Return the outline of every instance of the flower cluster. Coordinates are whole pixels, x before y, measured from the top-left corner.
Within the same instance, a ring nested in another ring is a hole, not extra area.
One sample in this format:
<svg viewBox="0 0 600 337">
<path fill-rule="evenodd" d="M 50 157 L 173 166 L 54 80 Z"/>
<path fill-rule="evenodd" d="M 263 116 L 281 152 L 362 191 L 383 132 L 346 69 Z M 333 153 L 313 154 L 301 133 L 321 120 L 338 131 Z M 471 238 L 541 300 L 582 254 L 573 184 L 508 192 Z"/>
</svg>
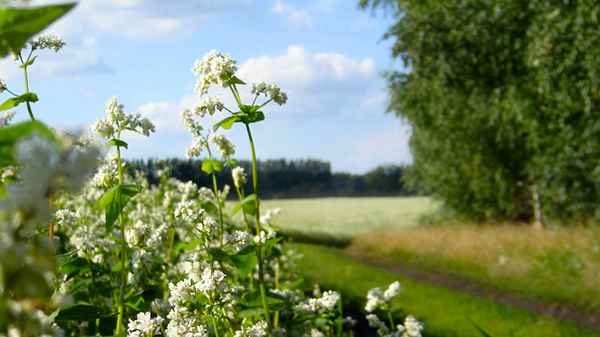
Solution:
<svg viewBox="0 0 600 337">
<path fill-rule="evenodd" d="M 201 102 L 194 105 L 194 111 L 195 115 L 200 116 L 202 119 L 207 113 L 213 115 L 216 110 L 221 111 L 224 109 L 224 105 L 220 102 L 218 97 L 205 97 Z"/>
<path fill-rule="evenodd" d="M 4 80 L 0 79 L 0 93 L 4 92 L 7 88 Z"/>
<path fill-rule="evenodd" d="M 51 49 L 57 52 L 66 44 L 64 40 L 55 34 L 51 33 L 49 34 L 40 36 L 35 39 L 31 40 L 29 43 L 32 49 L 32 50 L 39 49 Z"/>
<path fill-rule="evenodd" d="M 160 326 L 165 320 L 159 316 L 152 318 L 150 313 L 139 312 L 136 320 L 129 320 L 128 329 L 128 336 L 133 337 L 152 337 L 156 335 L 159 330 Z"/>
<path fill-rule="evenodd" d="M 122 130 L 130 130 L 149 136 L 150 132 L 155 132 L 155 127 L 153 123 L 146 118 L 142 118 L 141 113 L 137 112 L 132 114 L 126 114 L 123 112 L 124 108 L 124 104 L 118 104 L 116 95 L 109 100 L 106 105 L 107 119 L 97 119 L 96 123 L 91 128 L 92 132 L 106 139 L 109 139 L 115 136 L 115 132 L 118 132 Z"/>
<path fill-rule="evenodd" d="M 374 288 L 370 290 L 367 295 L 367 303 L 364 309 L 368 312 L 373 312 L 375 309 L 387 306 L 389 306 L 391 299 L 398 295 L 401 290 L 401 284 L 397 281 L 389 285 L 388 289 L 384 292 L 379 288 Z"/>
<path fill-rule="evenodd" d="M 211 134 L 208 138 L 209 142 L 213 143 L 216 147 L 221 157 L 227 159 L 235 154 L 234 145 L 224 136 L 220 134 Z"/>
<path fill-rule="evenodd" d="M 232 172 L 234 184 L 238 189 L 247 183 L 247 178 L 243 167 L 237 167 L 233 168 Z"/>
<path fill-rule="evenodd" d="M 282 105 L 286 103 L 287 99 L 287 94 L 278 87 L 276 83 L 271 83 L 273 84 L 267 85 L 264 81 L 259 83 L 252 83 L 252 89 L 251 93 L 258 96 L 263 94 L 270 99 L 273 99 L 277 104 Z"/>
<path fill-rule="evenodd" d="M 231 60 L 229 54 L 222 54 L 213 49 L 203 57 L 202 61 L 198 60 L 196 61 L 194 66 L 191 70 L 196 76 L 200 76 L 194 89 L 198 96 L 200 97 L 206 94 L 211 83 L 217 84 L 224 88 L 228 86 L 228 82 L 237 70 L 236 64 L 236 60 Z"/>
</svg>

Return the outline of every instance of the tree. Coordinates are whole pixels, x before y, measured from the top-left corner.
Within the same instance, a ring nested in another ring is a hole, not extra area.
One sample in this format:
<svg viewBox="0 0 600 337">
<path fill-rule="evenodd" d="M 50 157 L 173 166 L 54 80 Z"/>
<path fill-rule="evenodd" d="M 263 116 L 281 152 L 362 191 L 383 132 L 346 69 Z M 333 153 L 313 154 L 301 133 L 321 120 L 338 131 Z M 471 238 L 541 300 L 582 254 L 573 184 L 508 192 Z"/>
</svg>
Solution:
<svg viewBox="0 0 600 337">
<path fill-rule="evenodd" d="M 407 0 L 361 0 L 360 7 L 383 7 L 398 18 L 385 37 L 395 40 L 392 49 L 393 57 L 402 59 L 408 71 L 389 71 L 388 77 L 392 98 L 389 110 L 402 117 L 413 128 L 410 143 L 414 163 L 407 173 L 408 182 L 422 191 L 440 198 L 448 207 L 475 220 L 501 219 L 530 221 L 537 218 L 570 219 L 598 218 L 600 214 L 600 113 L 599 109 L 600 33 L 598 27 L 599 1 L 549 0 L 453 0 L 449 1 Z"/>
</svg>

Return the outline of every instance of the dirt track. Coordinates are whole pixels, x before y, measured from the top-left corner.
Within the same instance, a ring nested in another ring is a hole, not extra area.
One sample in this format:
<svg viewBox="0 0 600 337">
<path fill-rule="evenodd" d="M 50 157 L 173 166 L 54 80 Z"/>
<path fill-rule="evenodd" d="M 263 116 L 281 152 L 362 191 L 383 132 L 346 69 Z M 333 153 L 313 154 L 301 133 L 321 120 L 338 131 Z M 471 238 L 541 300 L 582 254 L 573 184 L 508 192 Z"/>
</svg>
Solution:
<svg viewBox="0 0 600 337">
<path fill-rule="evenodd" d="M 587 311 L 580 307 L 568 306 L 560 304 L 550 304 L 524 299 L 514 294 L 490 289 L 482 284 L 469 280 L 453 277 L 439 273 L 427 272 L 400 266 L 394 266 L 352 254 L 344 254 L 344 255 L 357 261 L 383 268 L 393 271 L 403 276 L 433 284 L 457 291 L 465 292 L 474 296 L 488 298 L 499 303 L 510 305 L 527 310 L 540 315 L 553 317 L 558 320 L 566 320 L 571 321 L 581 326 L 590 328 L 596 331 L 600 331 L 600 314 Z"/>
</svg>

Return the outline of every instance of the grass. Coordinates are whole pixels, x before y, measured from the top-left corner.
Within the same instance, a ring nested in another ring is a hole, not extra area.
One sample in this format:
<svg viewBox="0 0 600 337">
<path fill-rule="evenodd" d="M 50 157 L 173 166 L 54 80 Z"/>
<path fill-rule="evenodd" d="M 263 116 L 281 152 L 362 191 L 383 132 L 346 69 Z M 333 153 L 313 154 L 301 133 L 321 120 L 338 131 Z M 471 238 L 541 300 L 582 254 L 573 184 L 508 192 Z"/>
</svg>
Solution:
<svg viewBox="0 0 600 337">
<path fill-rule="evenodd" d="M 420 217 L 436 210 L 438 205 L 429 198 L 425 197 L 367 197 L 353 198 L 342 197 L 338 198 L 324 198 L 267 200 L 261 201 L 261 210 L 265 210 L 280 207 L 283 211 L 276 224 L 281 227 L 282 234 L 292 235 L 297 241 L 312 241 L 320 239 L 322 243 L 332 242 L 349 243 L 356 235 L 376 230 L 410 227 L 417 225 Z"/>
<path fill-rule="evenodd" d="M 600 336 L 600 334 L 585 330 L 567 322 L 558 322 L 550 318 L 539 316 L 520 309 L 495 303 L 487 299 L 479 298 L 433 285 L 404 278 L 390 271 L 356 262 L 327 247 L 304 244 L 296 244 L 298 252 L 304 254 L 303 265 L 306 280 L 310 283 L 318 283 L 327 288 L 336 289 L 342 292 L 346 304 L 351 303 L 355 306 L 363 307 L 367 291 L 374 287 L 385 287 L 398 279 L 405 290 L 395 299 L 394 306 L 402 309 L 396 316 L 411 314 L 427 325 L 424 336 L 447 337 L 458 337 L 481 336 L 469 321 L 469 318 L 492 336 L 509 336 L 512 328 L 513 336 L 535 337 L 542 336 Z"/>
<path fill-rule="evenodd" d="M 397 265 L 423 270 L 440 272 L 463 278 L 474 280 L 490 287 L 515 293 L 525 298 L 545 302 L 550 304 L 558 303 L 583 307 L 592 312 L 600 312 L 600 230 L 587 228 L 559 228 L 552 230 L 537 230 L 528 226 L 439 226 L 435 227 L 417 227 L 374 232 L 357 236 L 348 250 L 351 253 Z"/>
</svg>

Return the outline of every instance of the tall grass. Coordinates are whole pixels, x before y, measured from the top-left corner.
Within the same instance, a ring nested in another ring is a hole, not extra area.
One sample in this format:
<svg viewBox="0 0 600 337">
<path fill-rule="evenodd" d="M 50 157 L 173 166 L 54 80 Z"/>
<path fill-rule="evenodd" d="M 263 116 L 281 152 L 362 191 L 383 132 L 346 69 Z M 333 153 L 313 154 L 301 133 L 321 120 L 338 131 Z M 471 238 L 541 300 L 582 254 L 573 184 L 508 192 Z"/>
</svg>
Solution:
<svg viewBox="0 0 600 337">
<path fill-rule="evenodd" d="M 591 228 L 558 228 L 551 230 L 539 230 L 526 226 L 464 226 L 417 227 L 374 232 L 357 236 L 348 250 L 352 253 L 383 260 L 389 263 L 445 273 L 478 281 L 488 285 L 519 294 L 526 298 L 582 306 L 592 311 L 600 312 L 600 230 Z"/>
</svg>

